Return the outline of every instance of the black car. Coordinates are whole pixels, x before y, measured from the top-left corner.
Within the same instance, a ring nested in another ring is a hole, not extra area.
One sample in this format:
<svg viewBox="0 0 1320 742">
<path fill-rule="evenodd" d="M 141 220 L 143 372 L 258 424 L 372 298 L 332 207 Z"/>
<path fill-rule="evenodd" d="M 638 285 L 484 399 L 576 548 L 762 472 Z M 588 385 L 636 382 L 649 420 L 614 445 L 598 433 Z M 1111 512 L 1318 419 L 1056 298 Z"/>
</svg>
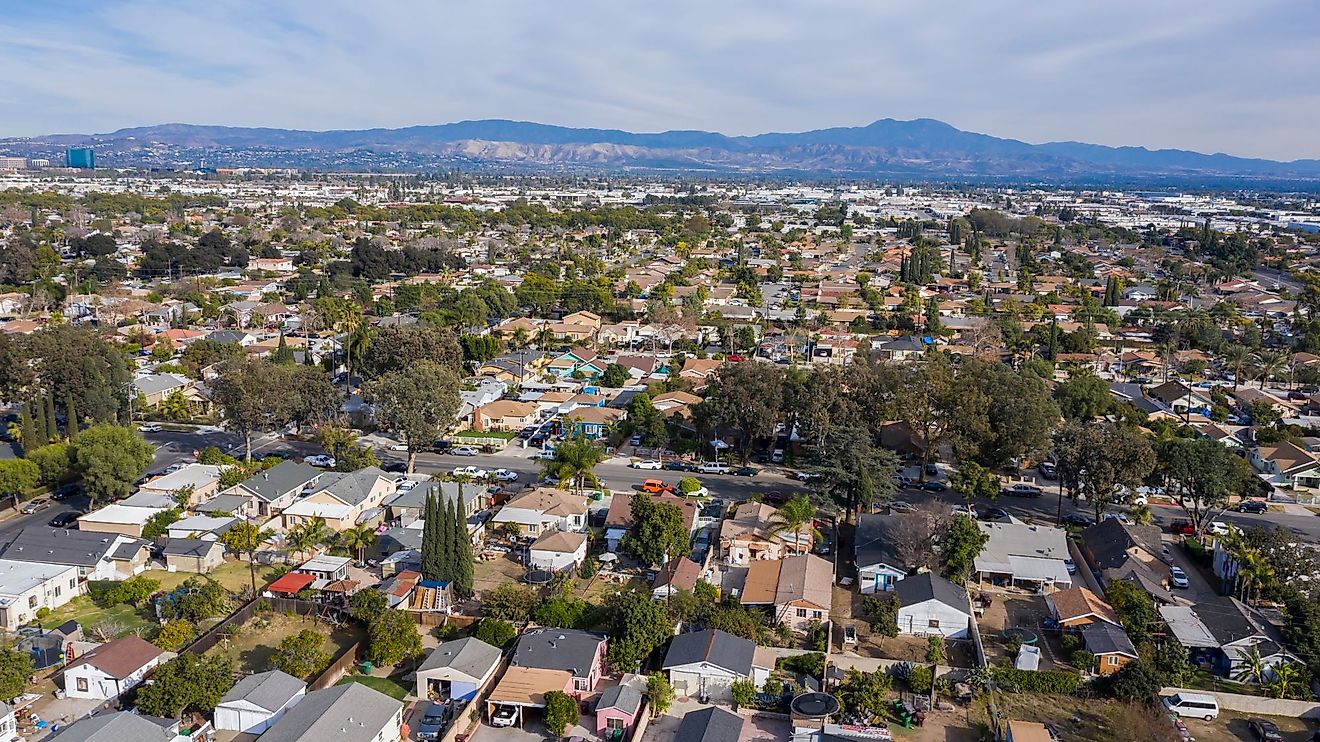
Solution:
<svg viewBox="0 0 1320 742">
<path fill-rule="evenodd" d="M 433 451 L 437 453 L 443 453 L 452 447 L 452 442 L 447 440 L 436 440 L 433 445 Z"/>
<path fill-rule="evenodd" d="M 1264 501 L 1256 500 L 1243 500 L 1234 508 L 1237 512 L 1257 514 L 1265 513 L 1268 509 L 1267 505 Z"/>
<path fill-rule="evenodd" d="M 920 484 L 920 489 L 933 492 L 943 492 L 948 490 L 948 486 L 945 482 L 937 480 L 929 480 Z"/>
<path fill-rule="evenodd" d="M 759 470 L 753 467 L 740 467 L 732 470 L 730 473 L 734 476 L 740 476 L 755 477 L 759 472 Z"/>
<path fill-rule="evenodd" d="M 51 499 L 57 501 L 63 501 L 82 492 L 82 486 L 79 484 L 65 484 L 55 489 L 51 495 Z"/>
<path fill-rule="evenodd" d="M 1062 521 L 1065 525 L 1088 527 L 1094 524 L 1090 517 L 1077 513 L 1071 513 L 1063 516 Z"/>
<path fill-rule="evenodd" d="M 995 521 L 1009 516 L 1008 511 L 997 507 L 988 507 L 990 508 L 978 509 L 978 516 L 981 520 L 990 521 Z"/>
<path fill-rule="evenodd" d="M 936 464 L 932 463 L 927 463 L 924 468 L 925 474 L 929 476 L 934 476 L 938 474 L 938 468 Z"/>
<path fill-rule="evenodd" d="M 1251 719 L 1248 723 L 1249 728 L 1260 742 L 1280 742 L 1284 739 L 1277 725 L 1270 721 L 1261 719 Z"/>
<path fill-rule="evenodd" d="M 381 465 L 381 469 L 386 472 L 393 473 L 406 473 L 407 469 L 407 465 L 405 461 L 392 460 L 386 462 Z"/>
<path fill-rule="evenodd" d="M 68 528 L 76 524 L 79 516 L 77 512 L 67 511 L 57 515 L 49 521 L 49 526 L 59 528 Z"/>
<path fill-rule="evenodd" d="M 674 471 L 692 472 L 696 470 L 695 465 L 684 461 L 675 459 L 664 463 L 664 469 Z"/>
</svg>

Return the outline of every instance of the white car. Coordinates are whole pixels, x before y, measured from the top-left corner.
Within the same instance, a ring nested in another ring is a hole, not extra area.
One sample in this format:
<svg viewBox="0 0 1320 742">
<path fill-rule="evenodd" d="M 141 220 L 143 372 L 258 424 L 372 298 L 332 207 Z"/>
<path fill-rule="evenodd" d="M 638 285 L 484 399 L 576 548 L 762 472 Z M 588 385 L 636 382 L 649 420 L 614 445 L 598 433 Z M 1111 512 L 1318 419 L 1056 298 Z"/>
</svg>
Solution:
<svg viewBox="0 0 1320 742">
<path fill-rule="evenodd" d="M 513 482 L 518 480 L 519 476 L 518 472 L 501 468 L 494 471 L 494 477 L 497 481 L 504 482 Z"/>
<path fill-rule="evenodd" d="M 477 448 L 469 446 L 461 446 L 455 448 L 450 451 L 451 455 L 462 456 L 475 456 L 479 454 L 479 452 Z"/>
<path fill-rule="evenodd" d="M 1219 536 L 1225 536 L 1236 530 L 1235 527 L 1225 522 L 1216 520 L 1209 523 L 1207 527 L 1207 531 L 1210 535 Z"/>
<path fill-rule="evenodd" d="M 498 728 L 509 727 L 513 727 L 516 717 L 516 712 L 515 707 L 506 705 L 500 705 L 491 718 L 491 726 Z"/>
<path fill-rule="evenodd" d="M 727 464 L 719 462 L 704 462 L 697 467 L 697 471 L 701 473 L 714 474 L 729 474 L 733 469 Z"/>
<path fill-rule="evenodd" d="M 709 490 L 704 486 L 702 486 L 697 489 L 690 492 L 681 493 L 683 496 L 697 498 L 704 498 L 709 496 Z"/>
<path fill-rule="evenodd" d="M 1188 588 L 1190 583 L 1186 573 L 1179 566 L 1171 566 L 1170 571 L 1171 583 L 1174 588 Z"/>
<path fill-rule="evenodd" d="M 1112 512 L 1103 514 L 1102 520 L 1116 520 L 1125 525 L 1134 525 L 1134 521 L 1125 513 L 1114 513 Z"/>
<path fill-rule="evenodd" d="M 652 459 L 645 459 L 632 462 L 630 466 L 635 469 L 644 470 L 659 470 L 663 467 L 660 461 Z"/>
<path fill-rule="evenodd" d="M 150 433 L 159 432 L 163 429 L 160 425 L 156 424 L 144 424 L 139 427 L 139 430 L 144 433 Z"/>
<path fill-rule="evenodd" d="M 315 455 L 305 457 L 303 462 L 309 465 L 322 468 L 333 468 L 337 462 L 335 458 L 327 454 Z"/>
<path fill-rule="evenodd" d="M 389 450 L 394 451 L 403 452 L 408 450 L 408 443 L 395 443 L 389 446 Z"/>
<path fill-rule="evenodd" d="M 452 470 L 451 475 L 455 477 L 466 477 L 474 479 L 485 479 L 489 473 L 485 470 L 475 466 L 466 466 L 464 467 L 458 467 Z"/>
<path fill-rule="evenodd" d="M 418 482 L 410 479 L 405 479 L 397 483 L 396 487 L 396 491 L 401 492 L 405 492 L 410 491 L 418 486 Z"/>
<path fill-rule="evenodd" d="M 533 458 L 544 460 L 553 460 L 555 457 L 555 453 L 553 449 L 544 449 L 539 452 Z"/>
</svg>

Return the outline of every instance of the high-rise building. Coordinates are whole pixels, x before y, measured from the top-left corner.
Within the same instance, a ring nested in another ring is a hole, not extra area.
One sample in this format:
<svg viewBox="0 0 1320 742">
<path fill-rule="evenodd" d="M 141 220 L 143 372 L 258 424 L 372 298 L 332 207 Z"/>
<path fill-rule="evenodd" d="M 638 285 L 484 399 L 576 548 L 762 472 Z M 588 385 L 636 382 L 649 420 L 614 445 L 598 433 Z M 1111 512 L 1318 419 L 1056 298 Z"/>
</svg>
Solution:
<svg viewBox="0 0 1320 742">
<path fill-rule="evenodd" d="M 72 147 L 67 149 L 66 154 L 66 164 L 68 168 L 91 169 L 95 169 L 95 159 L 94 150 L 90 147 Z"/>
</svg>

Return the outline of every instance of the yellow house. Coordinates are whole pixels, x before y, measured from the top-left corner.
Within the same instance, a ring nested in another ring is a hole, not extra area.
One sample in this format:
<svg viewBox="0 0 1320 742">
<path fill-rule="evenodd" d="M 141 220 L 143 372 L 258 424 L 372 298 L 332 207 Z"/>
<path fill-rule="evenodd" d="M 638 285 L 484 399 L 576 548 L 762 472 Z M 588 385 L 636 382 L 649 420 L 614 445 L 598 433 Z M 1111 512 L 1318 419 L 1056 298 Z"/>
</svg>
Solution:
<svg viewBox="0 0 1320 742">
<path fill-rule="evenodd" d="M 317 517 L 323 518 L 329 528 L 335 531 L 344 531 L 362 522 L 371 522 L 373 512 L 379 514 L 383 512 L 383 501 L 395 492 L 393 480 L 377 467 L 367 467 L 358 471 L 341 473 L 335 472 L 325 474 L 317 481 L 315 490 L 308 496 L 297 501 L 283 511 L 281 515 L 283 527 L 288 529 Z"/>
</svg>

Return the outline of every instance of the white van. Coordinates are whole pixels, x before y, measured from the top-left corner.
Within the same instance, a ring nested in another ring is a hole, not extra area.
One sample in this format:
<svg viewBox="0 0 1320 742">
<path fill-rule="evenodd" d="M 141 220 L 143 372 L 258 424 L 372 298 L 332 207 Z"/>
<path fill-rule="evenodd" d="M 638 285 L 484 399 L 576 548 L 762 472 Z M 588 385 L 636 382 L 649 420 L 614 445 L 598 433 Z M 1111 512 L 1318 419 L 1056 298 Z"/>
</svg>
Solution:
<svg viewBox="0 0 1320 742">
<path fill-rule="evenodd" d="M 1217 717 L 1220 711 L 1216 700 L 1212 695 L 1192 693 L 1178 693 L 1163 699 L 1163 703 L 1166 708 L 1180 717 L 1187 717 L 1203 719 L 1207 721 L 1212 721 Z"/>
</svg>

